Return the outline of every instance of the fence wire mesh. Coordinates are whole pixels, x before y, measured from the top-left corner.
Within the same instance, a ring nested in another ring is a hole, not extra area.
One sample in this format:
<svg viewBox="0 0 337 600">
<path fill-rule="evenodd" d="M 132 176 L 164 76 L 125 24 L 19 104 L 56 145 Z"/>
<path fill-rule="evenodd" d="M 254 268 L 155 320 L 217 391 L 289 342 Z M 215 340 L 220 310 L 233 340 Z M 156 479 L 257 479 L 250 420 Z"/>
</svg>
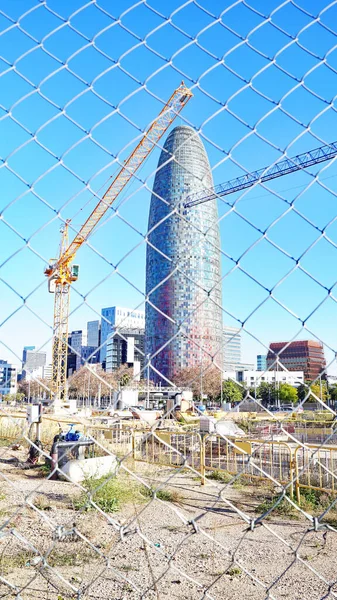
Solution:
<svg viewBox="0 0 337 600">
<path fill-rule="evenodd" d="M 18 0 L 0 0 L 0 158 L 1 202 L 0 417 L 0 585 L 1 597 L 23 599 L 174 598 L 331 599 L 337 596 L 335 564 L 337 515 L 336 506 L 336 310 L 336 158 L 336 2 L 305 0 L 198 1 Z M 47 364 L 51 363 L 53 331 L 53 295 L 48 293 L 44 269 L 59 249 L 61 228 L 68 227 L 71 242 L 182 79 L 194 95 L 137 173 L 78 251 L 81 274 L 71 287 L 68 348 L 68 391 L 60 406 Z M 130 400 L 135 389 L 148 410 L 121 410 L 121 389 Z M 42 424 L 26 419 L 27 403 L 43 402 Z M 237 354 L 240 338 L 247 362 L 269 354 L 258 373 Z M 82 437 L 61 435 L 70 420 Z M 218 412 L 219 402 L 232 403 L 236 411 Z M 16 366 L 22 364 L 24 372 L 16 394 Z M 305 375 L 299 356 L 301 350 L 307 353 Z M 81 332 L 92 322 L 87 342 Z M 214 406 L 204 413 L 204 398 Z M 274 410 L 290 403 L 294 410 Z M 158 397 L 168 401 L 158 408 Z"/>
</svg>

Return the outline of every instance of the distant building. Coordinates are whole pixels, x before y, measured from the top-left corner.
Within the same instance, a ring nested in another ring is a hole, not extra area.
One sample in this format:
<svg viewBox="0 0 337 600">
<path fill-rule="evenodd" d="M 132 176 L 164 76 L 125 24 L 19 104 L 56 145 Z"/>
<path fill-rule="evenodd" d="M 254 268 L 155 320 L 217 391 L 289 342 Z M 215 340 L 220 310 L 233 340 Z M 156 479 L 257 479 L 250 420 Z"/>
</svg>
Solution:
<svg viewBox="0 0 337 600">
<path fill-rule="evenodd" d="M 266 371 L 267 367 L 267 355 L 257 355 L 257 371 Z"/>
<path fill-rule="evenodd" d="M 276 368 L 276 360 L 278 363 L 278 369 L 282 370 L 282 366 L 289 371 L 295 371 L 302 370 L 304 373 L 304 379 L 311 381 L 316 379 L 320 374 L 324 375 L 323 372 L 326 367 L 323 345 L 322 343 L 314 340 L 302 340 L 304 341 L 282 342 L 276 342 L 270 344 L 267 356 L 267 368 Z"/>
<path fill-rule="evenodd" d="M 90 346 L 98 348 L 100 345 L 100 333 L 101 327 L 99 319 L 94 321 L 91 321 L 87 322 L 87 346 Z"/>
<path fill-rule="evenodd" d="M 81 365 L 84 365 L 86 362 L 90 364 L 97 364 L 98 360 L 97 351 L 96 353 L 97 347 L 95 346 L 91 346 L 87 345 L 81 347 Z"/>
<path fill-rule="evenodd" d="M 47 364 L 43 369 L 43 378 L 48 381 L 51 381 L 52 377 L 52 364 Z"/>
<path fill-rule="evenodd" d="M 254 365 L 250 363 L 248 364 L 242 362 L 241 353 L 241 328 L 236 328 L 228 326 L 223 326 L 223 354 L 224 360 L 223 365 L 224 371 L 248 370 L 254 370 Z"/>
<path fill-rule="evenodd" d="M 261 371 L 250 370 L 252 371 L 244 370 L 236 370 L 238 371 L 226 372 L 224 374 L 224 379 L 233 379 L 240 383 L 244 383 L 248 388 L 250 387 L 259 386 L 262 382 L 271 383 L 287 383 L 297 388 L 299 385 L 304 383 L 304 375 L 303 371 L 296 371 L 290 372 L 279 370 L 274 370 L 268 371 L 261 376 Z"/>
<path fill-rule="evenodd" d="M 43 375 L 43 369 L 46 364 L 46 358 L 47 354 L 43 351 L 37 351 L 34 346 L 26 346 L 23 348 L 22 367 L 22 378 L 24 379 L 28 377 L 36 372 L 40 373 L 40 377 L 44 376 Z"/>
<path fill-rule="evenodd" d="M 75 370 L 79 370 L 81 363 L 81 352 L 82 346 L 86 346 L 86 333 L 81 330 L 72 331 L 68 337 L 68 353 L 75 355 Z M 72 363 L 74 362 L 72 359 Z"/>
<path fill-rule="evenodd" d="M 241 363 L 241 328 L 237 328 L 226 326 L 224 326 L 223 331 L 223 363 L 225 371 L 232 370 L 236 370 L 236 366 Z"/>
<path fill-rule="evenodd" d="M 106 343 L 109 336 L 118 328 L 125 330 L 130 329 L 145 329 L 145 313 L 146 312 L 118 306 L 103 308 L 101 312 L 102 317 L 101 320 L 101 340 L 100 361 L 104 367 L 105 365 L 107 349 Z"/>
<path fill-rule="evenodd" d="M 67 361 L 67 378 L 71 376 L 76 370 L 76 354 L 72 352 L 68 351 L 70 350 L 68 348 Z"/>
<path fill-rule="evenodd" d="M 106 346 L 106 371 L 111 372 L 117 370 L 122 365 L 126 364 L 131 367 L 135 367 L 135 363 L 140 363 L 140 369 L 144 369 L 144 329 L 124 329 L 119 332 L 113 333 L 109 336 Z M 139 368 L 136 364 L 136 369 Z"/>
<path fill-rule="evenodd" d="M 4 360 L 0 360 L 0 400 L 3 395 L 12 394 L 17 394 L 17 375 L 18 369 L 16 365 L 11 364 Z"/>
</svg>

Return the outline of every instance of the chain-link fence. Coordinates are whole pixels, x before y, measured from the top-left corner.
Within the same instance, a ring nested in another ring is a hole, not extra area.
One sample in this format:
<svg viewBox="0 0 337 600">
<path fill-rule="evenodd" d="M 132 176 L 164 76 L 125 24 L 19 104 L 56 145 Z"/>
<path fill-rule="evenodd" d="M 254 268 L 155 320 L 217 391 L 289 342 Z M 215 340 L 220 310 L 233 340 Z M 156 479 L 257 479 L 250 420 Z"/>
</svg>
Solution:
<svg viewBox="0 0 337 600">
<path fill-rule="evenodd" d="M 336 305 L 336 116 L 335 85 L 337 80 L 336 1 L 204 1 L 0 0 L 0 177 L 1 181 L 0 436 L 0 596 L 19 599 L 170 598 L 333 599 L 337 593 L 334 559 L 336 550 Z"/>
</svg>

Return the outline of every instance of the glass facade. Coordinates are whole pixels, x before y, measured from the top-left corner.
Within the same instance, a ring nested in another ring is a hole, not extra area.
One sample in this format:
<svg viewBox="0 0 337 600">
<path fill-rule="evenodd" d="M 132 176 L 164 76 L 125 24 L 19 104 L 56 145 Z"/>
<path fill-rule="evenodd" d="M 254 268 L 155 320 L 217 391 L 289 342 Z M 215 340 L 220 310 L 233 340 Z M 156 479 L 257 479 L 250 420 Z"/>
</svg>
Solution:
<svg viewBox="0 0 337 600">
<path fill-rule="evenodd" d="M 131 329 L 129 330 L 121 330 L 110 335 L 107 340 L 106 359 L 106 372 L 113 372 L 123 365 L 127 364 L 131 367 L 136 362 L 140 362 L 140 369 L 144 368 L 144 329 Z"/>
<path fill-rule="evenodd" d="M 257 355 L 257 370 L 260 371 L 266 371 L 267 367 L 267 355 Z"/>
<path fill-rule="evenodd" d="M 326 367 L 323 344 L 314 340 L 305 340 L 303 341 L 296 341 L 289 343 L 285 342 L 271 343 L 269 347 L 267 358 L 267 367 L 275 369 L 274 364 L 278 356 L 279 364 L 289 371 L 303 370 L 305 379 L 311 381 L 315 380 L 318 376 L 323 375 Z"/>
<path fill-rule="evenodd" d="M 235 370 L 240 367 L 241 361 L 241 328 L 236 328 L 228 326 L 224 326 L 223 331 L 224 344 L 223 355 L 223 367 L 224 371 L 230 371 Z"/>
<path fill-rule="evenodd" d="M 223 344 L 220 247 L 217 204 L 215 199 L 188 209 L 183 206 L 185 199 L 195 191 L 213 186 L 212 176 L 207 155 L 202 142 L 191 127 L 179 126 L 172 130 L 166 140 L 160 156 L 152 193 L 149 218 L 146 270 L 146 292 L 148 300 L 146 306 L 146 354 L 150 355 L 152 365 L 158 373 L 152 370 L 151 379 L 164 382 L 161 374 L 172 382 L 176 373 L 186 368 L 212 362 L 221 369 Z"/>
</svg>

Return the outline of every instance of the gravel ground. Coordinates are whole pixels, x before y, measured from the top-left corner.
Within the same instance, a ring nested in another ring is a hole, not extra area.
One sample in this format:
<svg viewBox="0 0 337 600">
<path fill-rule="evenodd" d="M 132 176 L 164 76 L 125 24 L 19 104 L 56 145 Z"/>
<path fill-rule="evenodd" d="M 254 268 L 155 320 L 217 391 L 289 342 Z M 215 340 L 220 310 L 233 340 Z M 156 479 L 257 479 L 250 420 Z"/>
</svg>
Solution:
<svg viewBox="0 0 337 600">
<path fill-rule="evenodd" d="M 62 600 L 73 598 L 105 600 L 115 599 L 164 598 L 187 600 L 206 598 L 240 600 L 247 598 L 258 600 L 267 598 L 300 600 L 333 599 L 337 592 L 337 574 L 335 558 L 337 549 L 336 533 L 312 530 L 310 522 L 303 517 L 292 519 L 273 515 L 251 530 L 238 511 L 254 518 L 258 516 L 256 508 L 271 490 L 260 486 L 226 486 L 215 481 L 201 487 L 200 480 L 189 471 L 180 472 L 138 463 L 128 465 L 142 480 L 155 488 L 170 479 L 164 490 L 170 490 L 173 501 L 152 500 L 123 506 L 119 512 L 105 515 L 97 511 L 79 512 L 74 510 L 73 501 L 79 494 L 79 489 L 72 484 L 44 479 L 36 469 L 26 471 L 6 461 L 15 456 L 23 460 L 24 453 L 3 449 L 0 467 L 0 516 L 1 520 L 0 555 L 0 597 L 27 600 Z M 78 535 L 58 536 L 56 532 L 71 532 L 74 525 Z M 118 525 L 123 525 L 123 536 L 118 529 Z"/>
</svg>

